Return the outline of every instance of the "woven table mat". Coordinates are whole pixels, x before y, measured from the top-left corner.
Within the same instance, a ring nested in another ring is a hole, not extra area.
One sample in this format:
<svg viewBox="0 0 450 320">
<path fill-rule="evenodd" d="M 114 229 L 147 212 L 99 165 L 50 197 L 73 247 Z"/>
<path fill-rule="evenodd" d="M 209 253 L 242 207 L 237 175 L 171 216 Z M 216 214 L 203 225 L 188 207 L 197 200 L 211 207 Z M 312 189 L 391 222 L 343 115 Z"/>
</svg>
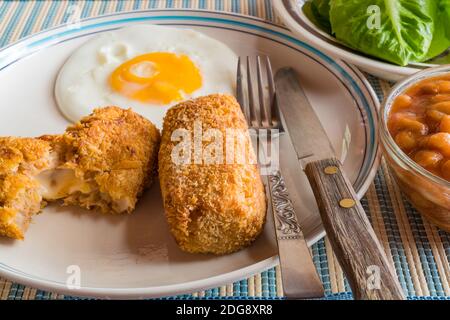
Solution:
<svg viewBox="0 0 450 320">
<path fill-rule="evenodd" d="M 394 265 L 401 284 L 410 299 L 450 299 L 450 234 L 444 232 L 431 225 L 420 216 L 402 196 L 387 169 L 383 160 L 380 169 L 362 202 L 378 236 Z M 182 8 L 192 8 L 234 12 L 254 16 L 280 24 L 272 9 L 271 0 L 158 0 L 142 1 L 0 1 L 0 48 L 23 37 L 60 24 L 66 23 L 70 16 L 69 8 L 75 3 L 79 6 L 82 18 L 97 16 L 110 13 L 143 9 Z M 212 298 L 237 299 L 260 298 L 281 298 L 283 294 L 281 285 L 279 268 L 275 267 L 250 278 L 226 286 L 182 296 L 173 297 L 173 299 Z M 352 299 L 347 281 L 331 249 L 329 241 L 326 237 L 312 247 L 313 258 L 325 288 L 326 299 Z M 31 288 L 0 278 L 0 299 L 77 299 L 43 291 L 36 288 Z M 380 99 L 389 91 L 389 83 L 368 75 L 369 79 Z"/>
</svg>

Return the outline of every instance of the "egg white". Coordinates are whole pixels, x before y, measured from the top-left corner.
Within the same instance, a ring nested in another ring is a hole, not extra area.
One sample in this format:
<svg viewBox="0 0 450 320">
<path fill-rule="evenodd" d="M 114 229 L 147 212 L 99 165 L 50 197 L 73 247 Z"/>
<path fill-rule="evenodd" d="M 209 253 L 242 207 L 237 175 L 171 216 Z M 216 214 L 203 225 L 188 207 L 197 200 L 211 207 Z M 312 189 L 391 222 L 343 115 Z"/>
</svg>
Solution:
<svg viewBox="0 0 450 320">
<path fill-rule="evenodd" d="M 202 87 L 190 95 L 185 95 L 185 99 L 216 93 L 223 93 L 234 94 L 235 88 L 237 57 L 235 53 L 223 43 L 198 32 L 191 30 L 153 25 L 136 25 L 104 33 L 94 37 L 78 48 L 70 57 L 63 66 L 60 71 L 55 84 L 55 95 L 58 107 L 65 116 L 71 121 L 76 122 L 96 108 L 110 105 L 114 105 L 124 108 L 130 108 L 153 122 L 157 127 L 161 128 L 164 115 L 168 109 L 178 102 L 162 105 L 145 103 L 128 98 L 112 90 L 109 84 L 109 78 L 112 72 L 121 64 L 139 55 L 154 52 L 167 52 L 187 55 L 198 67 L 202 76 Z"/>
</svg>

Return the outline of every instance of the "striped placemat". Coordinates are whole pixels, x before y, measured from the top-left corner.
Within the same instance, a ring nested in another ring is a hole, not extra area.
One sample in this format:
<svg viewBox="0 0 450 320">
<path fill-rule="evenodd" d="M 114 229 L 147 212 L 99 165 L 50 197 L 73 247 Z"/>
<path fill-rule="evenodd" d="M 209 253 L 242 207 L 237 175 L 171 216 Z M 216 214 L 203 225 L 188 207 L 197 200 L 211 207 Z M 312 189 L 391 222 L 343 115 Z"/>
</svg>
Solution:
<svg viewBox="0 0 450 320">
<path fill-rule="evenodd" d="M 375 180 L 362 202 L 365 209 L 369 216 L 377 234 L 393 263 L 402 286 L 411 299 L 450 299 L 450 234 L 443 232 L 422 219 L 416 211 L 407 203 L 394 183 L 383 161 Z M 281 23 L 274 13 L 270 0 L 135 0 L 133 1 L 0 1 L 0 47 L 4 46 L 33 33 L 67 22 L 73 12 L 73 5 L 77 5 L 82 18 L 117 12 L 144 9 L 181 8 L 192 8 L 234 12 L 254 16 L 277 23 Z M 222 287 L 181 296 L 172 299 L 213 298 L 236 299 L 261 298 L 283 298 L 279 268 L 275 267 L 253 277 Z M 332 250 L 329 242 L 326 237 L 312 247 L 313 258 L 325 288 L 327 299 L 352 299 L 348 284 Z M 29 288 L 0 278 L 0 299 L 72 299 L 76 297 L 69 297 L 43 291 L 36 288 Z M 389 84 L 373 77 L 367 76 L 381 100 L 389 89 Z"/>
</svg>

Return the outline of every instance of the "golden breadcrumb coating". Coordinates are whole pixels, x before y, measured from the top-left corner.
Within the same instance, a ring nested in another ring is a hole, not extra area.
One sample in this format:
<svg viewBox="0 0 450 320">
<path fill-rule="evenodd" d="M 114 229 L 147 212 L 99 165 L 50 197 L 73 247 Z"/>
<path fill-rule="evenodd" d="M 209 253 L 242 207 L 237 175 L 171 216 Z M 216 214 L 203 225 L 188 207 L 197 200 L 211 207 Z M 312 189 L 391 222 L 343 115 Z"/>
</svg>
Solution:
<svg viewBox="0 0 450 320">
<path fill-rule="evenodd" d="M 80 193 L 75 193 L 65 199 L 65 203 L 79 205 L 89 209 L 93 207 L 99 208 L 104 212 L 120 213 L 133 211 L 138 198 L 146 187 L 152 183 L 157 166 L 157 156 L 159 148 L 160 136 L 158 129 L 149 121 L 130 110 L 124 110 L 117 107 L 108 107 L 95 110 L 92 115 L 86 117 L 76 124 L 68 128 L 62 136 L 63 153 L 64 157 L 59 168 L 74 170 L 75 176 L 90 183 L 93 190 L 87 196 Z"/>
<path fill-rule="evenodd" d="M 49 142 L 31 138 L 0 137 L 0 175 L 6 175 L 18 172 L 21 173 L 32 174 L 40 171 L 49 166 L 51 146 Z"/>
<path fill-rule="evenodd" d="M 156 170 L 160 136 L 158 129 L 149 121 L 129 110 L 124 110 L 117 107 L 108 107 L 96 110 L 91 115 L 84 118 L 78 123 L 69 127 L 63 135 L 48 135 L 37 138 L 0 138 L 0 235 L 22 240 L 32 217 L 48 202 L 61 199 L 66 204 L 78 205 L 88 209 L 98 208 L 105 213 L 117 213 L 132 212 L 141 193 L 152 181 Z"/>
<path fill-rule="evenodd" d="M 40 211 L 42 199 L 40 192 L 39 184 L 30 177 L 47 168 L 51 165 L 51 147 L 49 143 L 38 139 L 28 138 L 21 138 L 5 137 L 0 139 L 0 235 L 22 240 L 30 222 L 32 216 Z"/>
<path fill-rule="evenodd" d="M 192 133 L 195 121 L 201 121 L 203 132 L 212 128 L 219 129 L 225 138 L 226 129 L 234 128 L 244 132 L 243 139 L 246 144 L 251 145 L 246 122 L 240 107 L 234 97 L 226 95 L 211 95 L 182 103 L 170 109 L 165 117 L 159 154 L 159 176 L 166 215 L 171 232 L 179 246 L 186 252 L 224 254 L 234 252 L 250 244 L 262 230 L 266 214 L 266 201 L 264 187 L 256 164 L 243 163 L 199 164 L 175 164 L 172 160 L 172 150 L 179 142 L 170 139 L 175 129 L 186 129 Z M 235 149 L 237 153 L 244 152 L 245 147 Z M 203 147 L 209 144 L 203 141 Z M 254 158 L 253 149 L 250 156 Z"/>
</svg>

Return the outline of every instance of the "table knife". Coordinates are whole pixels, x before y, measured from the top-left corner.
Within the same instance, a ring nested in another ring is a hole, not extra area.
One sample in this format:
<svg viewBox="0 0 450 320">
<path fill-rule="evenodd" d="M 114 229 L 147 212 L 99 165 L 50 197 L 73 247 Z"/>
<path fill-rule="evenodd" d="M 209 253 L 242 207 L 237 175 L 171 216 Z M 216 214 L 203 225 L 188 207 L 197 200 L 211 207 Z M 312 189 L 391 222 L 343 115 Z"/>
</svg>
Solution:
<svg viewBox="0 0 450 320">
<path fill-rule="evenodd" d="M 316 199 L 323 224 L 334 251 L 347 277 L 355 299 L 361 299 L 380 300 L 384 299 L 395 300 L 405 299 L 404 293 L 398 281 L 396 274 L 385 253 L 357 197 L 352 185 L 346 175 L 340 162 L 336 157 L 329 139 L 302 88 L 297 73 L 291 68 L 283 68 L 278 71 L 275 77 L 276 93 L 284 127 L 291 138 L 298 159 L 299 169 L 304 170 Z"/>
</svg>

